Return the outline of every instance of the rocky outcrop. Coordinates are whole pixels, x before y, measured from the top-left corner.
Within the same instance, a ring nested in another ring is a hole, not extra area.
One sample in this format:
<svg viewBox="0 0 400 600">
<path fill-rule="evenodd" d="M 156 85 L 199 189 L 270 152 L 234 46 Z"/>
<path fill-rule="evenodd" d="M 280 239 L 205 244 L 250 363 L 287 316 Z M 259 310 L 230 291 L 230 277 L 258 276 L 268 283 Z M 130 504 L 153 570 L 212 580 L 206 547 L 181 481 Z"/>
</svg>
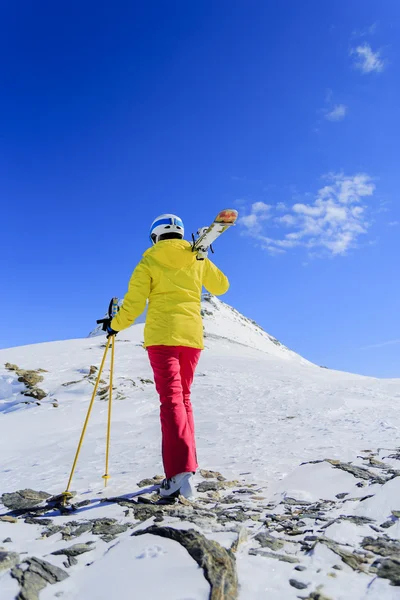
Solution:
<svg viewBox="0 0 400 600">
<path fill-rule="evenodd" d="M 18 376 L 18 381 L 26 386 L 26 390 L 22 393 L 24 396 L 31 397 L 38 401 L 39 401 L 47 396 L 46 392 L 37 386 L 38 383 L 42 382 L 44 378 L 40 373 L 47 372 L 43 369 L 29 370 L 20 369 L 17 365 L 9 363 L 5 363 L 5 367 L 7 370 L 15 372 Z"/>
<path fill-rule="evenodd" d="M 131 535 L 142 535 L 147 533 L 167 538 L 180 543 L 203 570 L 205 577 L 210 584 L 211 590 L 209 600 L 235 600 L 238 596 L 238 585 L 234 554 L 230 551 L 225 549 L 216 542 L 208 539 L 200 533 L 192 529 L 188 530 L 181 530 L 170 527 L 162 527 L 152 526 L 139 532 L 135 532 Z"/>
<path fill-rule="evenodd" d="M 24 510 L 28 510 L 37 506 L 47 499 L 51 497 L 51 495 L 42 491 L 36 491 L 29 488 L 10 493 L 4 493 L 1 497 L 1 502 L 5 506 L 13 511 Z"/>
<path fill-rule="evenodd" d="M 16 566 L 11 569 L 11 576 L 17 580 L 20 586 L 20 592 L 15 600 L 39 600 L 39 594 L 41 590 L 45 588 L 47 584 L 53 584 L 62 581 L 68 577 L 68 573 L 46 561 L 38 558 L 32 557 L 24 560 L 20 565 Z"/>
<path fill-rule="evenodd" d="M 141 494 L 98 499 L 96 514 L 101 514 L 102 503 L 120 505 L 119 518 L 87 518 L 92 512 L 80 512 L 80 508 L 95 501 L 91 500 L 76 502 L 72 492 L 67 506 L 62 505 L 63 495 L 55 496 L 29 489 L 2 495 L 1 500 L 10 512 L 1 516 L 1 521 L 31 525 L 41 529 L 41 538 L 56 535 L 70 544 L 52 554 L 65 556 L 64 566 L 72 573 L 81 556 L 105 546 L 97 540 L 110 544 L 105 551 L 111 550 L 118 537 L 131 529 L 134 536 L 148 533 L 173 540 L 181 544 L 201 567 L 210 586 L 212 600 L 237 599 L 236 560 L 265 561 L 265 570 L 274 569 L 274 561 L 287 562 L 287 577 L 282 584 L 282 598 L 290 587 L 304 592 L 298 596 L 310 600 L 333 600 L 324 594 L 323 583 L 312 589 L 310 581 L 315 580 L 315 562 L 312 558 L 322 545 L 330 550 L 331 562 L 325 565 L 327 578 L 341 577 L 340 571 L 347 568 L 346 577 L 362 577 L 368 586 L 376 577 L 387 580 L 393 586 L 400 586 L 400 542 L 397 538 L 400 513 L 391 485 L 397 490 L 396 469 L 369 455 L 361 459 L 368 462 L 369 468 L 338 461 L 324 466 L 328 479 L 332 467 L 351 472 L 352 477 L 341 477 L 340 481 L 350 481 L 350 493 L 343 487 L 328 499 L 313 501 L 296 498 L 296 494 L 283 493 L 275 502 L 268 502 L 254 483 L 228 481 L 217 471 L 203 470 L 199 472 L 203 479 L 197 484 L 198 496 L 193 502 L 181 497 L 168 501 L 153 493 L 163 477 L 159 476 L 140 481 Z M 2 548 L 0 552 L 0 570 L 13 570 L 21 584 L 20 600 L 32 600 L 36 595 L 29 596 L 30 585 L 36 594 L 39 587 L 46 584 L 38 573 L 50 569 L 41 558 L 29 558 L 19 567 L 19 555 Z M 385 488 L 391 499 L 384 514 L 377 516 L 376 504 L 364 501 L 378 493 L 385 498 Z M 51 519 L 57 509 L 64 514 L 77 515 L 76 520 Z M 354 490 L 367 484 L 371 493 L 352 497 Z M 215 535 L 222 533 L 226 548 L 215 542 Z M 152 524 L 142 530 L 144 520 Z M 348 544 L 343 537 L 349 530 Z M 380 475 L 384 483 L 376 483 Z M 24 548 L 17 548 L 21 556 Z"/>
<path fill-rule="evenodd" d="M 19 563 L 20 558 L 18 553 L 14 552 L 7 552 L 4 548 L 0 548 L 0 572 L 10 569 Z M 7 542 L 5 539 L 3 543 Z"/>
</svg>

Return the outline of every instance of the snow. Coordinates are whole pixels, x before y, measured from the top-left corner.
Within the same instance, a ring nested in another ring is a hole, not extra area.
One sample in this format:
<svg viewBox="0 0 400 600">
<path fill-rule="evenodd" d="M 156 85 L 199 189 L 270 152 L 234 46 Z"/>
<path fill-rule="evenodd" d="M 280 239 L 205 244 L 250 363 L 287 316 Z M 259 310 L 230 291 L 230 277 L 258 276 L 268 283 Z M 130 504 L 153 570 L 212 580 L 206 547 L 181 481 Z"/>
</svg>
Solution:
<svg viewBox="0 0 400 600">
<path fill-rule="evenodd" d="M 400 510 L 400 476 L 383 485 L 366 483 L 366 487 L 358 487 L 356 478 L 326 462 L 303 464 L 309 461 L 336 459 L 366 466 L 358 457 L 366 449 L 395 448 L 400 426 L 400 380 L 380 380 L 320 368 L 281 345 L 253 323 L 219 300 L 209 297 L 203 301 L 206 346 L 197 369 L 192 395 L 195 417 L 200 467 L 220 471 L 227 478 L 257 484 L 257 493 L 276 505 L 287 497 L 309 502 L 336 500 L 337 493 L 347 493 L 349 499 L 335 516 L 342 514 L 371 517 L 379 524 L 390 518 L 392 510 Z M 105 349 L 103 336 L 0 350 L 0 364 L 13 363 L 24 369 L 45 369 L 40 387 L 49 394 L 40 404 L 23 404 L 22 386 L 13 372 L 0 367 L 0 493 L 29 488 L 60 494 L 65 488 L 93 388 L 88 367 L 99 366 Z M 79 519 L 109 516 L 121 519 L 121 507 L 97 503 L 101 497 L 136 492 L 139 480 L 161 473 L 159 407 L 153 383 L 145 382 L 153 377 L 143 345 L 143 323 L 119 334 L 116 345 L 115 383 L 117 392 L 113 407 L 110 462 L 111 479 L 105 491 L 103 487 L 107 401 L 96 399 L 72 485 L 80 498 L 94 501 L 73 518 Z M 208 597 L 210 587 L 197 565 L 177 542 L 147 535 L 132 537 L 129 530 L 110 544 L 96 540 L 96 549 L 84 555 L 65 581 L 41 591 L 40 600 L 52 599 L 59 590 L 66 599 L 121 597 L 129 589 L 135 597 L 148 597 L 162 589 L 166 600 L 195 600 Z M 295 572 L 292 564 L 248 554 L 246 544 L 237 557 L 241 600 L 283 600 L 305 596 L 319 585 L 324 585 L 324 594 L 337 600 L 365 599 L 388 600 L 399 598 L 398 589 L 385 580 L 354 572 L 347 566 L 331 575 L 333 565 L 342 560 L 320 543 L 310 558 L 307 572 Z M 11 537 L 6 549 L 41 557 L 61 567 L 65 557 L 48 555 L 74 542 L 65 542 L 57 535 L 41 539 L 39 526 L 16 523 L 0 522 L 0 540 Z M 343 519 L 326 528 L 325 535 L 339 542 L 358 543 L 364 535 L 375 535 L 368 525 L 359 526 Z M 7 574 L 0 574 L 1 599 L 15 598 L 17 583 Z M 235 532 L 211 532 L 206 535 L 229 548 Z M 288 584 L 290 576 L 309 584 L 307 590 L 299 591 Z M 399 469 L 399 462 L 385 458 L 392 450 L 381 451 L 378 459 Z M 400 527 L 398 519 L 388 531 L 391 538 L 400 539 Z M 175 527 L 196 529 L 196 525 L 178 521 Z M 109 364 L 107 360 L 103 379 L 108 382 Z M 57 517 L 57 523 L 67 522 L 70 517 Z M 374 496 L 361 502 L 357 499 L 370 494 Z"/>
<path fill-rule="evenodd" d="M 65 600 L 75 600 L 94 597 L 98 600 L 108 600 L 112 598 L 135 597 L 162 597 L 166 600 L 208 600 L 210 587 L 204 577 L 202 571 L 181 545 L 168 539 L 156 538 L 148 534 L 136 537 L 127 537 L 113 544 L 107 553 L 103 554 L 89 569 L 82 568 L 74 581 L 70 580 L 67 585 L 58 584 Z M 50 600 L 58 590 L 56 585 L 42 593 L 41 600 Z M 130 557 L 127 565 L 126 557 Z M 141 593 L 145 589 L 145 596 Z M 96 594 L 92 596 L 95 588 Z"/>
</svg>

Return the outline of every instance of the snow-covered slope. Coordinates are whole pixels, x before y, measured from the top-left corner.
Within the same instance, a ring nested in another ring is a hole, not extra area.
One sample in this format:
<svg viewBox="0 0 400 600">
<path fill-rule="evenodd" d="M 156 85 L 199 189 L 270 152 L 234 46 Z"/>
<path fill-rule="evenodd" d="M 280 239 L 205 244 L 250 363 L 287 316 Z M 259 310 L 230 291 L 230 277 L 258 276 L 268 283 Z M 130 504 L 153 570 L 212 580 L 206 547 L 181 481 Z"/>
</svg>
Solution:
<svg viewBox="0 0 400 600">
<path fill-rule="evenodd" d="M 312 364 L 287 348 L 275 338 L 267 333 L 253 320 L 251 320 L 244 316 L 235 309 L 210 294 L 204 294 L 202 302 L 202 312 L 205 330 L 206 338 L 219 340 L 223 346 L 223 341 L 232 342 L 262 351 L 274 356 L 284 359 L 292 358 L 303 364 Z"/>
<path fill-rule="evenodd" d="M 104 492 L 103 483 L 107 405 L 108 362 L 88 427 L 72 486 L 79 500 L 89 499 L 92 503 L 69 516 L 60 516 L 56 510 L 44 515 L 61 529 L 49 536 L 45 524 L 30 520 L 2 521 L 7 509 L 0 510 L 0 543 L 10 537 L 0 552 L 0 598 L 6 600 L 16 597 L 18 585 L 2 562 L 4 555 L 34 556 L 64 569 L 65 556 L 50 554 L 77 543 L 95 542 L 67 571 L 70 577 L 41 591 L 40 600 L 56 597 L 106 599 L 119 596 L 131 586 L 137 597 L 149 597 L 158 591 L 155 582 L 162 582 L 164 599 L 207 599 L 211 588 L 188 553 L 177 542 L 154 535 L 130 536 L 157 521 L 183 531 L 192 528 L 228 548 L 241 530 L 241 544 L 235 555 L 241 600 L 290 600 L 323 589 L 324 597 L 334 600 L 399 598 L 398 587 L 391 586 L 389 580 L 376 577 L 371 566 L 379 554 L 362 546 L 366 537 L 400 540 L 400 507 L 398 434 L 400 426 L 400 381 L 374 379 L 318 368 L 283 346 L 242 315 L 213 297 L 203 300 L 206 350 L 201 357 L 193 388 L 199 462 L 203 468 L 221 472 L 232 484 L 213 479 L 208 491 L 201 492 L 198 504 L 170 512 L 138 520 L 137 505 L 99 504 L 96 499 L 137 492 L 140 480 L 161 473 L 158 402 L 146 353 L 142 347 L 143 323 L 134 326 L 117 337 L 109 485 Z M 0 494 L 28 488 L 55 494 L 65 489 L 98 368 L 105 348 L 103 336 L 0 350 Z M 111 543 L 93 533 L 94 518 L 113 517 L 122 528 Z M 302 462 L 327 460 L 353 462 L 368 468 L 370 475 L 345 472 L 340 463 L 318 462 L 299 466 Z M 369 553 L 358 574 L 338 553 L 341 548 L 359 557 Z M 86 533 L 74 538 L 69 524 L 80 521 Z M 393 542 L 388 555 L 395 562 L 400 550 Z M 272 542 L 257 534 L 272 534 Z M 198 483 L 210 481 L 197 474 Z"/>
</svg>

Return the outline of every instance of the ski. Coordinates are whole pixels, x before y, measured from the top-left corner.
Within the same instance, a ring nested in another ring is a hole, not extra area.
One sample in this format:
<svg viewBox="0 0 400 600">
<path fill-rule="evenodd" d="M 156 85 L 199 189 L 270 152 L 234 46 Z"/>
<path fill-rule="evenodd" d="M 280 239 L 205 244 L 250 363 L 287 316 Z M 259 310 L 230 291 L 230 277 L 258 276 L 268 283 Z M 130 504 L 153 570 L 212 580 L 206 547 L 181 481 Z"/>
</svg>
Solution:
<svg viewBox="0 0 400 600">
<path fill-rule="evenodd" d="M 207 256 L 207 252 L 215 240 L 230 227 L 235 224 L 239 213 L 234 209 L 224 209 L 218 213 L 212 224 L 208 227 L 202 227 L 197 231 L 198 239 L 193 238 L 192 250 L 197 253 L 197 260 L 203 260 Z"/>
</svg>

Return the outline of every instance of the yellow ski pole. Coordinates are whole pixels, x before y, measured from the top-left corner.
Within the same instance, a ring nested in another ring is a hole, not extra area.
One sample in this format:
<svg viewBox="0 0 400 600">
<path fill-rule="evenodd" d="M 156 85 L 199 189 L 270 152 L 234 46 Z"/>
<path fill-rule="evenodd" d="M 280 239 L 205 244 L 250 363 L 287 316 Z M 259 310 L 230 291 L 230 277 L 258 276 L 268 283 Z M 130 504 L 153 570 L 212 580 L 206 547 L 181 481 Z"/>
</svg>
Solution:
<svg viewBox="0 0 400 600">
<path fill-rule="evenodd" d="M 106 488 L 108 480 L 110 476 L 108 472 L 109 458 L 110 435 L 111 427 L 112 398 L 113 381 L 114 359 L 115 335 L 108 339 L 112 339 L 111 354 L 110 380 L 109 393 L 108 416 L 107 430 L 106 449 L 105 473 L 102 477 L 104 478 L 104 485 Z"/>
<path fill-rule="evenodd" d="M 108 338 L 102 361 L 96 381 L 92 396 L 87 413 L 83 428 L 76 453 L 66 490 L 62 493 L 64 505 L 68 498 L 72 497 L 72 495 L 69 491 L 75 469 L 84 437 L 89 419 L 92 408 L 101 376 L 105 361 L 108 349 L 109 349 L 111 338 Z"/>
</svg>

